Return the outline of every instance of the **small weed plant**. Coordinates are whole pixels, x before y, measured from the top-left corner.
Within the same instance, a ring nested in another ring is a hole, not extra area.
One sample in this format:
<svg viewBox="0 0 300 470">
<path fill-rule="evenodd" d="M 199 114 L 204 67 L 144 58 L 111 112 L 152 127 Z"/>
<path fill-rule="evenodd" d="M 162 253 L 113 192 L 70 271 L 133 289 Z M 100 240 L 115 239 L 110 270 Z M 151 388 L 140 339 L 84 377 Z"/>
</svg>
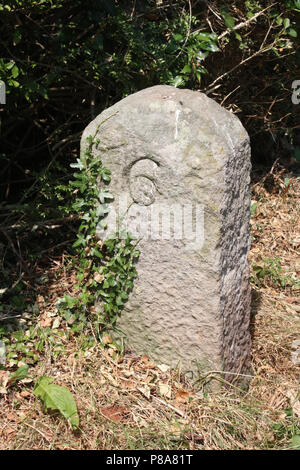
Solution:
<svg viewBox="0 0 300 470">
<path fill-rule="evenodd" d="M 278 257 L 274 258 L 270 257 L 268 258 L 264 258 L 263 264 L 254 264 L 252 267 L 252 272 L 251 281 L 257 285 L 257 286 L 261 286 L 263 282 L 270 282 L 276 286 L 284 288 L 289 287 L 299 288 L 299 280 L 296 280 L 291 276 L 283 273 L 282 267 L 280 263 L 280 258 Z"/>
</svg>

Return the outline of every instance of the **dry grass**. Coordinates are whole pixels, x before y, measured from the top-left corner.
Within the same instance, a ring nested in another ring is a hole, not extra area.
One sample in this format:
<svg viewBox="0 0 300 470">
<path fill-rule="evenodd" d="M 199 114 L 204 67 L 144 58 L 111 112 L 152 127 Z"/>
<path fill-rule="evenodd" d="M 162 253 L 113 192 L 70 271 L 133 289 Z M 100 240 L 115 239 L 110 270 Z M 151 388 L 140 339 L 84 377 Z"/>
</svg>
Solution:
<svg viewBox="0 0 300 470">
<path fill-rule="evenodd" d="M 53 377 L 56 384 L 68 387 L 75 397 L 80 417 L 80 430 L 73 432 L 62 416 L 45 414 L 39 401 L 33 394 L 33 383 L 23 383 L 9 389 L 7 394 L 1 395 L 0 422 L 0 449 L 229 449 L 291 449 L 293 434 L 300 432 L 299 369 L 291 360 L 293 340 L 300 339 L 300 310 L 297 301 L 298 291 L 290 285 L 284 287 L 276 284 L 276 278 L 266 276 L 258 287 L 253 284 L 253 377 L 247 394 L 233 387 L 223 389 L 219 392 L 206 393 L 198 383 L 193 383 L 176 371 L 171 371 L 151 362 L 147 356 L 137 357 L 128 352 L 120 356 L 107 336 L 103 344 L 82 351 L 81 337 L 74 336 L 64 343 L 63 353 L 57 360 L 50 344 L 42 360 L 30 370 L 30 377 L 34 380 L 42 375 Z M 270 191 L 268 179 L 253 185 L 253 198 L 257 203 L 256 215 L 252 220 L 252 234 L 254 238 L 251 251 L 251 265 L 262 264 L 265 257 L 279 257 L 282 268 L 281 276 L 290 275 L 294 280 L 299 273 L 299 207 L 300 179 L 293 178 L 288 190 L 284 189 L 284 175 L 280 169 L 268 176 L 273 179 Z M 47 286 L 48 298 L 45 293 L 40 299 L 41 321 L 46 320 L 53 309 L 59 291 L 71 290 L 72 276 L 63 270 L 58 281 L 52 276 Z M 53 272 L 58 271 L 54 262 Z"/>
</svg>

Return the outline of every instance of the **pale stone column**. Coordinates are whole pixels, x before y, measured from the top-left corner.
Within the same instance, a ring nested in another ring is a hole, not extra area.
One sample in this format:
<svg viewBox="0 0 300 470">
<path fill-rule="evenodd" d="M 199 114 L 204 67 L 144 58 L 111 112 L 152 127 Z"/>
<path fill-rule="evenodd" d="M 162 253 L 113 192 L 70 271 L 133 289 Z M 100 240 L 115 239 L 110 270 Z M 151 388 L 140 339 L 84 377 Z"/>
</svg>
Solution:
<svg viewBox="0 0 300 470">
<path fill-rule="evenodd" d="M 113 174 L 109 189 L 115 197 L 109 217 L 107 233 L 115 227 L 115 215 L 129 208 L 123 221 L 127 229 L 142 238 L 139 247 L 141 253 L 137 266 L 139 277 L 117 324 L 124 334 L 127 346 L 140 354 L 148 354 L 154 361 L 176 367 L 179 363 L 184 371 L 191 371 L 196 374 L 212 370 L 229 372 L 225 379 L 232 379 L 235 373 L 245 373 L 249 370 L 250 356 L 250 336 L 249 331 L 250 295 L 248 255 L 249 246 L 250 170 L 250 148 L 248 135 L 237 117 L 200 92 L 179 89 L 169 86 L 155 86 L 129 96 L 103 112 L 85 129 L 82 139 L 82 152 L 88 135 L 94 135 L 100 122 L 104 121 L 96 133 L 100 141 L 94 153 Z"/>
</svg>

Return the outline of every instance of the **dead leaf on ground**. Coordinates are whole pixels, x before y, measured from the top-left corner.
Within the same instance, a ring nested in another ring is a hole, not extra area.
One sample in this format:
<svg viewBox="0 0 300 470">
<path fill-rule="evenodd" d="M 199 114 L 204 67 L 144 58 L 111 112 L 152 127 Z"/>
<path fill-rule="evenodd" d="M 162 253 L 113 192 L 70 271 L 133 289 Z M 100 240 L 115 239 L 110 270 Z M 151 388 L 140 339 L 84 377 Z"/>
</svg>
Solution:
<svg viewBox="0 0 300 470">
<path fill-rule="evenodd" d="M 61 322 L 59 317 L 56 317 L 56 319 L 55 317 L 52 325 L 52 329 L 56 329 L 59 328 L 60 324 L 60 322 Z"/>
<path fill-rule="evenodd" d="M 184 434 L 185 439 L 190 440 L 194 442 L 199 444 L 203 444 L 204 442 L 204 437 L 202 435 L 198 434 L 190 433 L 191 432 Z"/>
<path fill-rule="evenodd" d="M 145 363 L 149 362 L 149 356 L 145 354 L 145 356 L 144 354 L 141 358 L 141 362 Z"/>
<path fill-rule="evenodd" d="M 112 339 L 109 335 L 105 335 L 102 340 L 103 344 L 110 344 L 112 343 Z"/>
<path fill-rule="evenodd" d="M 108 406 L 110 407 L 100 408 L 101 413 L 107 418 L 115 422 L 123 422 L 127 420 L 130 412 L 126 406 Z"/>
<path fill-rule="evenodd" d="M 296 416 L 300 417 L 300 401 L 299 396 L 300 398 L 299 392 L 298 392 L 294 390 L 288 390 L 286 393 L 286 395 L 290 400 L 293 411 Z"/>
<path fill-rule="evenodd" d="M 7 371 L 1 371 L 0 369 L 0 394 L 6 394 L 7 392 L 8 385 L 9 379 L 9 375 Z"/>
<path fill-rule="evenodd" d="M 134 375 L 135 375 L 133 371 L 131 370 L 132 371 L 125 370 L 123 373 L 124 376 L 126 377 L 130 377 Z"/>
<path fill-rule="evenodd" d="M 123 379 L 120 382 L 120 383 L 122 387 L 122 388 L 126 389 L 130 389 L 131 390 L 136 388 L 136 383 L 132 381 Z"/>
<path fill-rule="evenodd" d="M 104 275 L 97 272 L 96 271 L 93 277 L 93 278 L 97 283 L 101 283 L 104 279 L 105 277 Z"/>
<path fill-rule="evenodd" d="M 151 360 L 150 359 L 148 355 L 145 355 L 141 357 L 141 362 L 146 365 L 144 366 L 146 367 L 152 369 L 150 368 L 155 368 L 157 367 L 155 363 Z"/>
<path fill-rule="evenodd" d="M 172 393 L 171 388 L 168 384 L 160 383 L 159 384 L 159 390 L 161 395 L 167 398 L 171 398 Z"/>
<path fill-rule="evenodd" d="M 152 384 L 157 380 L 157 376 L 155 373 L 154 375 L 150 374 L 151 375 L 148 375 L 142 380 L 148 384 Z"/>
<path fill-rule="evenodd" d="M 191 396 L 193 395 L 189 392 L 184 391 L 179 389 L 179 390 L 176 391 L 176 395 L 175 400 L 177 403 L 188 403 L 190 395 Z"/>
<path fill-rule="evenodd" d="M 17 434 L 15 429 L 7 427 L 2 432 L 3 437 L 7 440 L 14 440 Z"/>
<path fill-rule="evenodd" d="M 19 418 L 15 413 L 11 412 L 7 414 L 6 413 L 6 418 L 8 421 L 12 421 L 15 422 L 19 420 Z"/>
<path fill-rule="evenodd" d="M 53 321 L 53 318 L 49 317 L 41 317 L 40 322 L 39 321 L 41 329 L 42 328 L 45 328 L 51 326 Z"/>
<path fill-rule="evenodd" d="M 5 386 L 6 385 L 9 378 L 9 376 L 8 372 L 4 370 L 0 370 L 0 384 L 1 384 Z"/>
<path fill-rule="evenodd" d="M 148 399 L 150 399 L 151 390 L 150 389 L 148 386 L 143 386 L 145 387 L 139 387 L 137 388 L 142 394 L 143 395 Z"/>
</svg>

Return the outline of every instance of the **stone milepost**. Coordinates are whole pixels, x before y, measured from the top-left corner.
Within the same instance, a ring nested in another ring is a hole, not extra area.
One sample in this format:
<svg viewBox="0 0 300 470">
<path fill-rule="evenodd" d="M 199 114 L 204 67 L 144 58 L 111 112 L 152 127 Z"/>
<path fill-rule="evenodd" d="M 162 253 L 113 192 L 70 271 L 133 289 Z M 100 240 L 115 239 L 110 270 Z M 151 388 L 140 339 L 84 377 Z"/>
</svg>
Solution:
<svg viewBox="0 0 300 470">
<path fill-rule="evenodd" d="M 129 96 L 103 112 L 86 128 L 82 136 L 81 149 L 85 149 L 87 136 L 94 135 L 101 121 L 96 137 L 101 140 L 94 148 L 94 153 L 112 173 L 110 191 L 115 197 L 106 221 L 108 225 L 107 234 L 114 230 L 121 219 L 124 228 L 138 237 L 141 254 L 137 264 L 138 277 L 133 291 L 117 323 L 118 328 L 125 337 L 125 344 L 137 353 L 148 354 L 154 361 L 174 367 L 180 365 L 182 371 L 192 371 L 194 376 L 211 371 L 225 372 L 227 380 L 249 372 L 251 343 L 249 330 L 250 296 L 248 253 L 249 249 L 250 179 L 250 148 L 248 135 L 237 117 L 200 92 L 180 89 L 169 86 L 155 86 Z M 100 238 L 107 236 L 99 231 Z"/>
</svg>

